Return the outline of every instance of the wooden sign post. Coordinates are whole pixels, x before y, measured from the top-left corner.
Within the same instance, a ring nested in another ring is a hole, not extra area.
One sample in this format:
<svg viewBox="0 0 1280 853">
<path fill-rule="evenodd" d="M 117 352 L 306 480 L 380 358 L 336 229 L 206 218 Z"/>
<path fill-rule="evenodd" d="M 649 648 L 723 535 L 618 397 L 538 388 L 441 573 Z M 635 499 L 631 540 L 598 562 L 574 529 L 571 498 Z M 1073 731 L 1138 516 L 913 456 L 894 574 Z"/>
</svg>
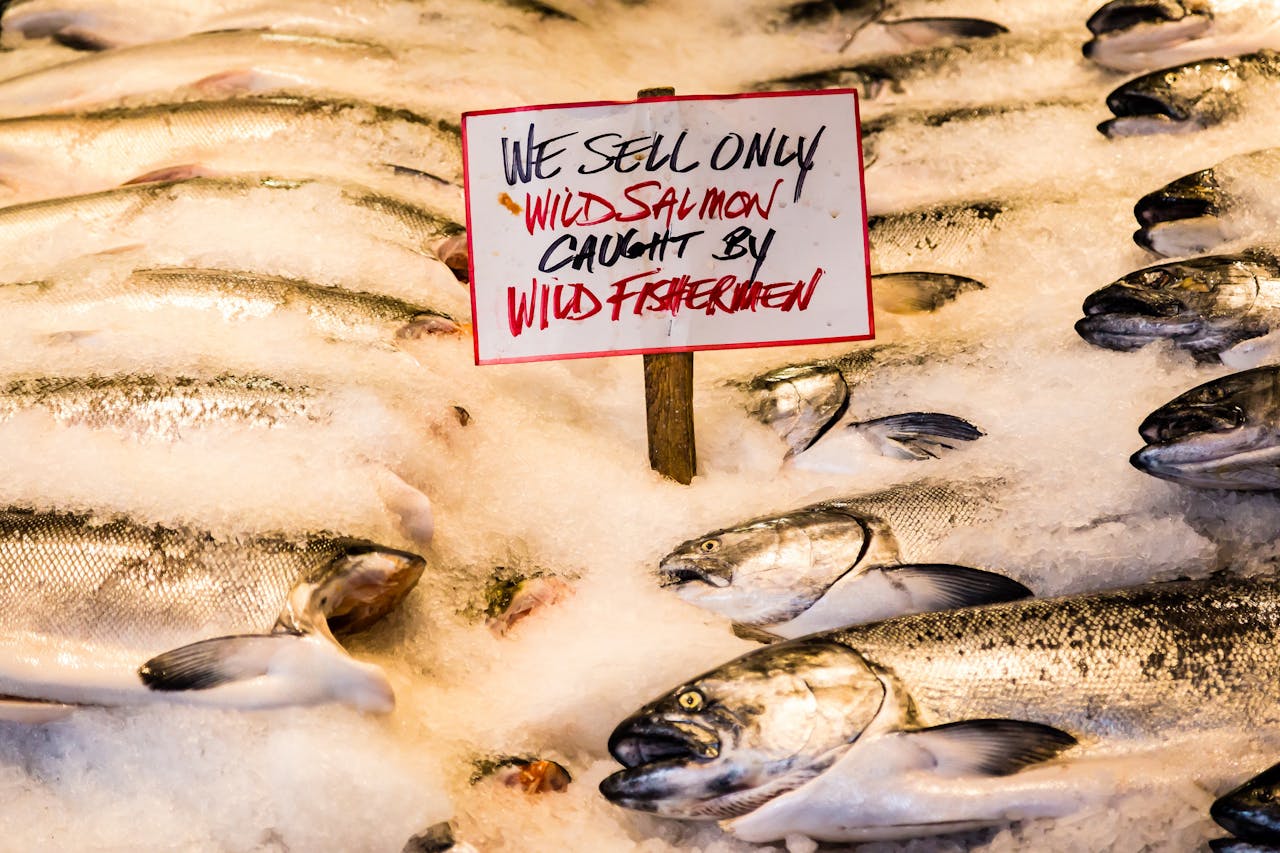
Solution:
<svg viewBox="0 0 1280 853">
<path fill-rule="evenodd" d="M 685 485 L 690 484 L 696 472 L 696 452 L 692 404 L 693 352 L 648 354 L 643 355 L 645 390 L 648 454 L 651 468 L 668 478 Z M 657 87 L 641 90 L 637 94 L 638 100 L 675 96 L 674 87 Z"/>
</svg>

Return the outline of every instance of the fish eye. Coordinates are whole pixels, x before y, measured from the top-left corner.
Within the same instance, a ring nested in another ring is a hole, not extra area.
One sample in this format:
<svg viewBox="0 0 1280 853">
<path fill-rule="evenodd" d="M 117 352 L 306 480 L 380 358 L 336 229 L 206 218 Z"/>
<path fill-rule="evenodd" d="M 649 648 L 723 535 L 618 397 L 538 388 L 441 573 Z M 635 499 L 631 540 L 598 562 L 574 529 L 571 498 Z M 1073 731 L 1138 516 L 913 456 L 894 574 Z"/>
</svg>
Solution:
<svg viewBox="0 0 1280 853">
<path fill-rule="evenodd" d="M 703 706 L 705 701 L 703 696 L 698 690 L 688 690 L 683 692 L 677 697 L 677 701 L 681 708 L 690 711 L 695 711 L 700 710 Z"/>
<path fill-rule="evenodd" d="M 712 553 L 718 550 L 720 546 L 720 540 L 716 539 L 709 539 L 700 544 L 700 550 L 705 553 Z"/>
</svg>

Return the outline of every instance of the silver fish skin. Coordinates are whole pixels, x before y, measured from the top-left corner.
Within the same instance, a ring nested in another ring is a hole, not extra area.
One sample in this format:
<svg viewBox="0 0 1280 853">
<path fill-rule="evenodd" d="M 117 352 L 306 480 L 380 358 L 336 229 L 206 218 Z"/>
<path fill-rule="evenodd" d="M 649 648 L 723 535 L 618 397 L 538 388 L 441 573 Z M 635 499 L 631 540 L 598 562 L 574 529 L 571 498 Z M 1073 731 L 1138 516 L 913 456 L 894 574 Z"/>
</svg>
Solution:
<svg viewBox="0 0 1280 853">
<path fill-rule="evenodd" d="M 1166 263 L 1138 270 L 1091 294 L 1083 303 L 1084 318 L 1076 322 L 1076 332 L 1091 344 L 1117 350 L 1134 350 L 1158 340 L 1167 340 L 1201 360 L 1216 361 L 1221 353 L 1246 340 L 1265 335 L 1280 325 L 1280 259 L 1262 250 L 1226 255 L 1216 255 Z"/>
<path fill-rule="evenodd" d="M 0 120 L 0 176 L 19 201 L 82 194 L 185 170 L 200 174 L 287 172 L 297 176 L 326 176 L 339 181 L 390 182 L 399 174 L 423 174 L 412 183 L 429 193 L 442 193 L 440 183 L 461 183 L 460 131 L 455 122 L 366 102 L 284 96 L 253 96 L 225 100 L 180 102 L 138 107 L 119 107 L 73 114 L 48 114 Z"/>
<path fill-rule="evenodd" d="M 981 200 L 971 202 L 937 205 L 896 213 L 868 216 L 873 272 L 879 273 L 915 269 L 926 269 L 964 275 L 972 259 L 994 235 L 1016 222 L 1017 206 L 1000 200 Z"/>
<path fill-rule="evenodd" d="M 1143 472 L 1184 485 L 1200 488 L 1243 490 L 1280 490 L 1280 365 L 1269 365 L 1220 377 L 1185 392 L 1150 414 L 1138 428 L 1147 445 L 1131 456 L 1130 463 Z"/>
<path fill-rule="evenodd" d="M 953 483 L 922 480 L 858 496 L 824 502 L 718 529 L 681 544 L 662 559 L 659 568 L 660 582 L 684 600 L 734 620 L 780 636 L 792 636 L 901 613 L 980 600 L 1002 600 L 1027 594 L 1026 588 L 993 574 L 938 565 L 937 545 L 955 529 L 998 516 L 998 482 Z"/>
<path fill-rule="evenodd" d="M 1138 72 L 1220 56 L 1234 56 L 1268 48 L 1280 48 L 1280 5 L 1269 0 L 1112 0 L 1103 5 L 1088 19 L 1087 26 L 1093 36 L 1084 46 L 1084 55 L 1102 66 L 1121 71 Z"/>
<path fill-rule="evenodd" d="M 1168 133 L 1185 133 L 1220 124 L 1241 115 L 1252 102 L 1264 102 L 1274 95 L 1275 87 L 1280 78 L 1280 55 L 1270 49 L 1228 58 L 1211 58 L 1155 71 L 1124 83 L 1107 96 L 1107 105 L 1115 117 L 1099 124 L 1098 130 L 1109 138 Z"/>
<path fill-rule="evenodd" d="M 268 707 L 340 700 L 363 710 L 388 711 L 395 700 L 379 668 L 351 660 L 333 639 L 332 631 L 363 630 L 397 605 L 415 584 L 425 564 L 417 555 L 327 533 L 231 538 L 196 530 L 140 524 L 129 519 L 9 509 L 0 512 L 0 572 L 4 598 L 0 622 L 0 692 L 6 696 L 73 704 L 128 704 L 167 701 L 237 707 Z"/>
<path fill-rule="evenodd" d="M 1261 844 L 1275 845 L 1280 844 L 1280 765 L 1274 765 L 1216 799 L 1209 812 L 1214 821 L 1238 838 Z"/>
<path fill-rule="evenodd" d="M 258 30 L 225 30 L 78 56 L 61 64 L 41 68 L 0 81 L 0 116 L 9 117 L 76 110 L 116 103 L 124 99 L 170 97 L 175 89 L 188 88 L 216 95 L 282 90 L 344 93 L 349 96 L 375 99 L 389 90 L 396 56 L 390 49 L 374 42 Z"/>
<path fill-rule="evenodd" d="M 681 819 L 721 819 L 723 828 L 744 841 L 765 842 L 797 834 L 828 842 L 910 837 L 1078 811 L 1098 781 L 1074 759 L 1117 757 L 1155 749 L 1179 737 L 1240 730 L 1280 733 L 1280 686 L 1271 675 L 1279 664 L 1280 581 L 1206 579 L 1052 599 L 1030 599 L 976 608 L 917 614 L 813 635 L 765 647 L 684 682 L 622 721 L 609 739 L 610 752 L 626 768 L 601 782 L 602 793 L 617 805 Z"/>
<path fill-rule="evenodd" d="M 316 332 L 332 340 L 386 346 L 398 339 L 461 334 L 465 327 L 448 314 L 391 297 L 282 277 L 237 271 L 191 268 L 140 269 L 103 283 L 87 283 L 82 279 L 0 284 L 0 305 L 56 309 L 58 319 L 78 329 L 104 309 L 117 306 L 141 317 L 165 308 L 189 309 L 210 314 L 228 322 L 287 314 L 303 316 Z"/>
<path fill-rule="evenodd" d="M 288 385 L 267 377 L 225 374 L 210 378 L 130 374 L 63 377 L 25 377 L 0 380 L 0 422 L 9 421 L 23 412 L 40 411 L 62 425 L 118 432 L 138 439 L 171 441 L 180 439 L 184 431 L 220 425 L 237 425 L 253 429 L 274 429 L 302 423 L 326 421 L 332 413 L 326 400 L 315 388 Z"/>
</svg>

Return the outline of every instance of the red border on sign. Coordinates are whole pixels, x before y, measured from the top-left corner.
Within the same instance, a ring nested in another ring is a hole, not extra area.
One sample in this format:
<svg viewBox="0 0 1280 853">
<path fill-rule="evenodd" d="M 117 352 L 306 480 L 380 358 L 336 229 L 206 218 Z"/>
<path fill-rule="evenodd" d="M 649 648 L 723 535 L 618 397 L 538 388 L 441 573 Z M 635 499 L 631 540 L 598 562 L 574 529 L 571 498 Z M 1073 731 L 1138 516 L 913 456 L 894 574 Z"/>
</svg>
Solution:
<svg viewBox="0 0 1280 853">
<path fill-rule="evenodd" d="M 490 359 L 481 359 L 479 352 L 479 337 L 475 321 L 477 309 L 474 285 L 474 249 L 472 242 L 471 196 L 469 190 L 464 192 L 467 226 L 468 260 L 468 286 L 471 300 L 474 362 L 477 366 L 617 356 L 755 348 L 848 342 L 875 339 L 875 326 L 871 282 L 870 250 L 866 200 L 865 167 L 861 142 L 860 98 L 856 88 L 719 94 L 679 95 L 617 101 L 606 100 L 535 105 L 462 112 L 461 137 L 465 189 L 469 171 L 467 139 L 467 118 L 476 116 L 601 106 L 623 106 L 644 103 L 680 101 L 731 100 L 757 98 L 841 95 L 853 95 L 858 154 L 862 213 L 862 232 L 866 270 L 868 317 L 868 334 L 778 341 L 757 341 L 740 343 L 598 351 Z"/>
</svg>

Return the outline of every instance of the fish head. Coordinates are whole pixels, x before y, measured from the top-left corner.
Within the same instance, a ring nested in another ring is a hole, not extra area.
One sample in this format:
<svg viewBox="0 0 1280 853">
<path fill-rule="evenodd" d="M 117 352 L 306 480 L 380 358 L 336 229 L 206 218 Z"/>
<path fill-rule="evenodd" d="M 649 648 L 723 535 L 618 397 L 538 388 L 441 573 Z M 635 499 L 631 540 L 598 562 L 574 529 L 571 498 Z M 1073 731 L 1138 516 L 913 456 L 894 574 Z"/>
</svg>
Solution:
<svg viewBox="0 0 1280 853">
<path fill-rule="evenodd" d="M 397 607 L 417 583 L 425 567 L 425 560 L 419 555 L 386 547 L 362 540 L 344 540 L 340 553 L 297 586 L 290 597 L 291 603 L 281 621 L 289 625 L 289 616 L 295 628 L 304 629 L 320 615 L 330 631 L 340 634 L 355 633 L 366 629 Z"/>
<path fill-rule="evenodd" d="M 1280 841 L 1280 765 L 1276 765 L 1220 797 L 1211 805 L 1210 814 L 1214 821 L 1234 835 L 1261 843 L 1275 844 Z"/>
<path fill-rule="evenodd" d="M 736 527 L 718 530 L 683 543 L 661 560 L 659 568 L 660 584 L 674 589 L 681 599 L 748 625 L 767 625 L 788 620 L 807 610 L 834 582 L 860 564 L 872 541 L 873 529 L 870 522 L 842 509 L 819 505 L 780 515 L 752 520 Z"/>
<path fill-rule="evenodd" d="M 1087 25 L 1093 36 L 1083 47 L 1084 56 L 1104 66 L 1123 71 L 1139 71 L 1161 64 L 1151 56 L 1210 34 L 1214 23 L 1214 12 L 1206 0 L 1112 0 L 1100 8 L 1089 18 Z"/>
<path fill-rule="evenodd" d="M 1237 59 L 1211 58 L 1142 75 L 1119 86 L 1107 96 L 1107 105 L 1115 117 L 1099 125 L 1099 131 L 1111 138 L 1151 134 L 1188 132 L 1215 125 L 1235 114 L 1238 108 L 1239 92 L 1244 86 Z"/>
<path fill-rule="evenodd" d="M 1144 196 L 1135 204 L 1134 213 L 1141 227 L 1134 233 L 1134 241 L 1143 248 L 1164 256 L 1189 255 L 1206 251 L 1230 239 L 1221 220 L 1224 204 L 1220 186 L 1214 168 L 1209 168 L 1183 176 Z"/>
<path fill-rule="evenodd" d="M 842 416 L 848 406 L 849 388 L 839 368 L 828 364 L 806 364 L 781 368 L 754 378 L 746 386 L 748 396 L 747 409 L 750 414 L 775 430 L 789 447 L 786 456 L 791 457 L 809 447 Z"/>
<path fill-rule="evenodd" d="M 1131 456 L 1133 466 L 1154 476 L 1195 487 L 1252 490 L 1275 490 L 1280 486 L 1280 366 L 1265 366 L 1225 376 L 1194 388 L 1162 406 L 1146 418 L 1138 430 L 1148 445 Z"/>
<path fill-rule="evenodd" d="M 605 778 L 599 787 L 603 795 L 616 805 L 669 817 L 692 819 L 724 819 L 744 814 L 813 778 L 832 764 L 872 721 L 884 700 L 885 688 L 860 656 L 842 645 L 817 639 L 802 639 L 764 647 L 691 680 L 651 702 L 619 724 L 608 741 L 609 752 L 626 768 Z"/>
<path fill-rule="evenodd" d="M 1132 273 L 1090 295 L 1083 304 L 1085 317 L 1076 323 L 1076 331 L 1091 344 L 1118 350 L 1133 350 L 1157 340 L 1169 340 L 1202 359 L 1208 359 L 1246 339 L 1261 336 L 1270 330 L 1268 322 L 1255 311 L 1261 288 L 1260 282 L 1274 277 L 1272 266 L 1264 258 L 1238 254 L 1202 257 L 1152 266 Z"/>
</svg>

